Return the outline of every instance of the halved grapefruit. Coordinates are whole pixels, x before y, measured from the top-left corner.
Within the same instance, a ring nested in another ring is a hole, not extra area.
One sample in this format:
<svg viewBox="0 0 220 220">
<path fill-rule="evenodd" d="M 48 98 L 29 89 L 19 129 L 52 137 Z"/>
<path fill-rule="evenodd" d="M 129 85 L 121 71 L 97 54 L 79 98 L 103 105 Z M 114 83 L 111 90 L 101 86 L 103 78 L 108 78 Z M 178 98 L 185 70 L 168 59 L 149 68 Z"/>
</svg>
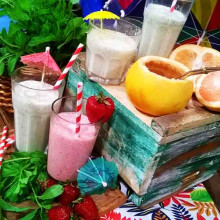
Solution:
<svg viewBox="0 0 220 220">
<path fill-rule="evenodd" d="M 165 58 L 154 56 L 147 56 L 141 58 L 132 65 L 128 71 L 125 82 L 127 94 L 134 106 L 142 112 L 147 113 L 151 115 L 158 116 L 177 112 L 184 108 L 187 104 L 191 97 L 193 92 L 193 83 L 189 80 L 176 80 L 175 78 L 179 77 L 189 70 L 186 66 L 178 62 Z"/>
<path fill-rule="evenodd" d="M 220 112 L 220 71 L 215 71 L 217 72 L 213 72 L 206 75 L 202 75 L 202 76 L 198 78 L 196 85 L 195 92 L 196 96 L 200 103 L 201 103 L 209 109 L 211 110 Z"/>
<path fill-rule="evenodd" d="M 173 60 L 175 60 L 182 63 L 187 66 L 190 70 L 200 69 L 204 67 L 220 67 L 220 52 L 214 49 L 191 44 L 187 44 L 178 47 L 172 52 L 169 58 Z"/>
<path fill-rule="evenodd" d="M 196 86 L 197 83 L 199 78 L 204 75 L 206 74 L 199 74 L 195 75 L 192 75 L 186 78 L 189 80 L 193 82 L 193 92 L 195 92 Z"/>
</svg>

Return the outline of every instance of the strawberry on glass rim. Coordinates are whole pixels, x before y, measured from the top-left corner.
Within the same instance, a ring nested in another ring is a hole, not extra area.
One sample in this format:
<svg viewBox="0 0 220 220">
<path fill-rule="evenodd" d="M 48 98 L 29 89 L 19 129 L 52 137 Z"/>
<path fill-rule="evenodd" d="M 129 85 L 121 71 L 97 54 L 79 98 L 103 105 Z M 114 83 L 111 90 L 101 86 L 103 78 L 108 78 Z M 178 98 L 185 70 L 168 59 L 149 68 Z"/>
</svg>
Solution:
<svg viewBox="0 0 220 220">
<path fill-rule="evenodd" d="M 103 92 L 100 92 L 99 95 L 95 96 L 95 95 L 90 97 L 87 99 L 86 110 L 87 116 L 90 122 L 93 123 L 100 121 L 103 123 L 105 123 L 111 117 L 114 112 L 115 107 L 114 104 L 113 100 L 109 97 L 104 97 Z"/>
</svg>

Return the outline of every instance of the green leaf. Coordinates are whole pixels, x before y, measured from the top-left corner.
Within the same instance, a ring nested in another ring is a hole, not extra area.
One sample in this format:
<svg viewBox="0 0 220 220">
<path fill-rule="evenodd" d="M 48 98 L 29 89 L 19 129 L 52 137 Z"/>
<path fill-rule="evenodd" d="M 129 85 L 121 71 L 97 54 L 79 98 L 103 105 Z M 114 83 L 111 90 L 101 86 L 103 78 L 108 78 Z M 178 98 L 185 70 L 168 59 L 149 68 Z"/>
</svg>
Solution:
<svg viewBox="0 0 220 220">
<path fill-rule="evenodd" d="M 42 205 L 42 207 L 48 210 L 52 208 L 52 204 L 45 204 L 47 205 Z"/>
<path fill-rule="evenodd" d="M 18 220 L 32 220 L 37 218 L 37 214 L 39 214 L 39 211 L 38 213 L 39 209 L 36 209 L 34 210 L 23 217 Z"/>
<path fill-rule="evenodd" d="M 213 202 L 213 201 L 208 192 L 206 189 L 197 189 L 190 193 L 190 196 L 193 201 L 204 202 Z"/>
<path fill-rule="evenodd" d="M 57 197 L 63 193 L 63 187 L 64 186 L 58 184 L 54 185 L 49 188 L 40 196 L 37 197 L 42 200 L 52 199 L 56 197 Z"/>
<path fill-rule="evenodd" d="M 12 73 L 14 71 L 15 67 L 16 64 L 19 58 L 19 57 L 15 55 L 15 56 L 10 57 L 8 60 L 7 65 L 9 66 L 7 66 L 9 74 L 10 73 Z"/>
<path fill-rule="evenodd" d="M 4 72 L 5 66 L 4 62 L 1 62 L 0 65 L 0 77 Z"/>
<path fill-rule="evenodd" d="M 29 0 L 17 0 L 21 9 L 27 12 L 30 12 L 31 5 L 31 1 Z"/>
<path fill-rule="evenodd" d="M 41 220 L 48 220 L 49 219 L 48 216 L 44 211 L 45 210 L 41 210 L 40 214 Z"/>
<path fill-rule="evenodd" d="M 8 35 L 9 37 L 13 37 L 17 32 L 21 31 L 22 27 L 18 25 L 19 24 L 12 22 L 14 21 L 10 21 L 10 27 L 9 25 Z"/>
<path fill-rule="evenodd" d="M 25 45 L 28 39 L 28 36 L 26 34 L 25 35 L 23 31 L 20 31 L 16 33 L 15 40 L 15 44 L 19 46 L 19 48 L 23 48 Z"/>
<path fill-rule="evenodd" d="M 40 44 L 49 42 L 54 41 L 56 41 L 56 36 L 53 34 L 44 34 L 46 35 L 42 35 L 35 37 L 32 38 L 28 45 L 31 46 L 36 46 Z"/>
<path fill-rule="evenodd" d="M 6 12 L 3 10 L 1 10 L 0 13 L 0 17 L 4 16 L 5 14 L 6 16 Z"/>
<path fill-rule="evenodd" d="M 30 207 L 26 207 L 22 208 L 16 207 L 12 205 L 11 205 L 2 199 L 0 199 L 0 205 L 2 209 L 6 211 L 17 212 L 22 212 L 26 211 L 30 209 Z"/>
<path fill-rule="evenodd" d="M 38 180 L 42 182 L 47 180 L 49 176 L 47 172 L 41 172 L 38 176 Z"/>
</svg>

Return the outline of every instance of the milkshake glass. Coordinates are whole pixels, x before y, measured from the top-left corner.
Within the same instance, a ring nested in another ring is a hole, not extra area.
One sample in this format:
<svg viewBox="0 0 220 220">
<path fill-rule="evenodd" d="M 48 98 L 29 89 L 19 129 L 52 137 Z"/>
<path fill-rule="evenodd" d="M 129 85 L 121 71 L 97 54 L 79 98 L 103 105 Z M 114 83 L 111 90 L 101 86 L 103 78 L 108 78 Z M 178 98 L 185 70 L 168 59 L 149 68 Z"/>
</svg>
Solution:
<svg viewBox="0 0 220 220">
<path fill-rule="evenodd" d="M 85 108 L 87 100 L 85 99 L 82 100 L 82 112 L 80 125 L 80 129 L 79 133 L 75 133 L 76 125 L 76 115 L 75 111 L 76 107 L 76 96 L 66 96 L 55 101 L 52 106 L 52 112 L 50 124 L 49 142 L 48 149 L 48 161 L 47 166 L 48 172 L 54 179 L 65 182 L 66 181 L 75 181 L 77 177 L 77 170 L 81 168 L 87 161 L 92 152 L 99 130 L 100 126 L 100 122 L 96 123 L 90 123 L 87 117 Z"/>
<path fill-rule="evenodd" d="M 195 0 L 178 0 L 176 4 L 174 12 L 170 12 L 170 8 L 173 0 L 147 0 L 144 12 L 144 19 L 141 38 L 139 48 L 138 54 L 138 58 L 148 55 L 154 55 L 159 56 L 168 57 L 172 50 L 185 23 L 194 1 Z"/>
<path fill-rule="evenodd" d="M 141 34 L 141 29 L 142 23 L 137 20 L 129 18 L 118 20 L 104 20 L 101 22 L 98 20 L 90 21 L 90 30 L 87 35 L 86 62 L 86 73 L 89 79 L 104 84 L 119 84 L 124 81 L 125 75 L 127 71 L 130 66 L 136 59 L 137 53 L 137 49 Z"/>
<path fill-rule="evenodd" d="M 25 151 L 29 152 L 38 151 L 44 151 L 47 146 L 48 142 L 49 130 L 49 124 L 51 112 L 52 112 L 51 107 L 52 103 L 58 98 L 61 97 L 63 90 L 63 84 L 58 90 L 53 90 L 53 86 L 58 76 L 49 78 L 45 77 L 46 83 L 41 81 L 41 75 L 42 71 L 34 68 L 23 67 L 16 70 L 12 77 L 12 99 L 14 111 L 15 130 L 16 148 L 20 151 Z"/>
</svg>

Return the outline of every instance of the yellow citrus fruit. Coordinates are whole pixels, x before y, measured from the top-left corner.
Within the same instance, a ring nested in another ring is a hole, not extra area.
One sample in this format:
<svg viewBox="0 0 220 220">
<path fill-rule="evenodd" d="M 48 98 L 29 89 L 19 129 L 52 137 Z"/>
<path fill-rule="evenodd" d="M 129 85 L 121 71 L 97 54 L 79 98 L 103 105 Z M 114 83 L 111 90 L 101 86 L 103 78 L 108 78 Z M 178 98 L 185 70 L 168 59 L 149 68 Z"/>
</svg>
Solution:
<svg viewBox="0 0 220 220">
<path fill-rule="evenodd" d="M 175 60 L 182 63 L 187 66 L 190 70 L 200 69 L 204 67 L 220 67 L 220 52 L 214 49 L 191 44 L 187 44 L 178 47 L 172 52 L 169 58 L 173 60 Z"/>
<path fill-rule="evenodd" d="M 134 106 L 141 111 L 147 113 L 151 115 L 158 116 L 177 112 L 186 106 L 192 95 L 193 91 L 193 83 L 189 80 L 182 80 L 174 79 L 182 75 L 189 70 L 187 67 L 180 63 L 169 59 L 155 56 L 147 56 L 141 58 L 132 65 L 128 71 L 125 82 L 126 88 L 126 92 Z"/>
<path fill-rule="evenodd" d="M 199 77 L 196 83 L 195 93 L 197 98 L 199 101 L 201 103 L 209 109 L 220 112 L 220 71 L 215 71 L 217 72 L 213 72 L 206 75 L 205 74 Z"/>
</svg>

